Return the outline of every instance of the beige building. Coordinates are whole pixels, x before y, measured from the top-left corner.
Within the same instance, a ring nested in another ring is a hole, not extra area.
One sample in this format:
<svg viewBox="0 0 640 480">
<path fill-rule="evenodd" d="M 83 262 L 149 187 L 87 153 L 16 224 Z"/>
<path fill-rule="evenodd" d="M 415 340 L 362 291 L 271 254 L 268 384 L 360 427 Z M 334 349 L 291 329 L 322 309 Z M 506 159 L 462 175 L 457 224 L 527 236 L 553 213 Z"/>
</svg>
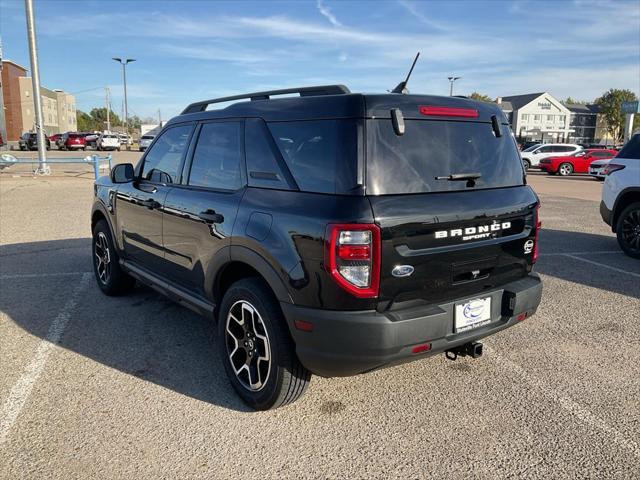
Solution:
<svg viewBox="0 0 640 480">
<path fill-rule="evenodd" d="M 27 69 L 11 61 L 4 60 L 2 71 L 3 93 L 6 112 L 7 132 L 8 141 L 17 141 L 23 132 L 35 131 L 35 109 L 34 105 L 32 79 L 27 75 Z M 76 104 L 74 96 L 61 90 L 51 90 L 41 86 L 42 107 L 43 111 L 45 132 L 49 135 L 71 131 L 75 131 L 77 127 L 76 118 Z"/>
</svg>

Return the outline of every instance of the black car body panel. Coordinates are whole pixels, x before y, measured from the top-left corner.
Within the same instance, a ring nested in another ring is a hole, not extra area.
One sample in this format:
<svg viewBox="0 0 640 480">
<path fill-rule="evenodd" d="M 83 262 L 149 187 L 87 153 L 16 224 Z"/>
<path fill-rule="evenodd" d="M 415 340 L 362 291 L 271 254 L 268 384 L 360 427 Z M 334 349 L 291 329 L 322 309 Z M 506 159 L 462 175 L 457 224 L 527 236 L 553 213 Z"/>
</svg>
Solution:
<svg viewBox="0 0 640 480">
<path fill-rule="evenodd" d="M 491 334 L 532 315 L 540 302 L 541 281 L 532 271 L 537 249 L 538 198 L 528 185 L 505 117 L 496 105 L 459 98 L 394 94 L 374 95 L 347 94 L 241 101 L 223 109 L 183 114 L 169 121 L 151 144 L 136 167 L 134 181 L 115 184 L 106 176 L 97 181 L 92 223 L 107 218 L 124 268 L 137 278 L 202 313 L 216 316 L 216 308 L 230 283 L 245 276 L 260 276 L 268 283 L 281 306 L 302 363 L 312 372 L 326 376 L 354 374 L 432 354 Z M 350 235 L 363 225 L 374 246 L 355 251 L 369 255 L 370 264 L 345 259 L 339 268 L 334 264 L 333 233 Z M 455 331 L 455 305 L 482 297 L 491 298 L 491 319 L 475 329 Z M 336 282 L 336 272 L 365 272 L 372 289 L 345 288 L 344 279 Z M 407 125 L 406 137 L 393 138 L 390 109 L 400 109 Z M 411 146 L 417 132 L 444 129 L 436 144 Z M 432 179 L 429 167 L 442 174 L 474 174 L 466 181 Z M 376 135 L 385 135 L 395 145 L 392 151 L 375 150 Z M 423 182 L 403 194 L 404 179 L 423 174 Z M 430 167 L 422 164 L 422 153 L 440 148 Z M 430 348 L 421 355 L 412 354 L 412 345 L 427 342 Z M 460 134 L 465 152 L 446 155 L 461 142 Z M 407 171 L 400 175 L 392 170 L 394 165 Z M 425 105 L 437 114 L 426 114 Z M 393 175 L 394 185 L 385 184 Z"/>
</svg>

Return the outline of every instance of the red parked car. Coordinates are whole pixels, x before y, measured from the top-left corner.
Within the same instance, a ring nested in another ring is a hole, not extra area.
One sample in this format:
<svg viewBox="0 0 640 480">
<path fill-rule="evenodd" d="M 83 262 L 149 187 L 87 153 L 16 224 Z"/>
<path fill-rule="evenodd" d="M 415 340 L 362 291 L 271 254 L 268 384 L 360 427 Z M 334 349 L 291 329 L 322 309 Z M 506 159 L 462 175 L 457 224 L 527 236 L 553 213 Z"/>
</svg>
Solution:
<svg viewBox="0 0 640 480">
<path fill-rule="evenodd" d="M 549 174 L 553 175 L 557 173 L 563 176 L 569 175 L 573 173 L 588 173 L 589 166 L 593 161 L 613 158 L 618 152 L 612 149 L 589 149 L 583 150 L 572 156 L 556 157 L 549 157 L 540 160 L 539 168 Z"/>
<path fill-rule="evenodd" d="M 62 138 L 59 139 L 57 143 L 60 150 L 86 150 L 86 140 L 84 134 L 69 132 L 64 134 Z"/>
</svg>

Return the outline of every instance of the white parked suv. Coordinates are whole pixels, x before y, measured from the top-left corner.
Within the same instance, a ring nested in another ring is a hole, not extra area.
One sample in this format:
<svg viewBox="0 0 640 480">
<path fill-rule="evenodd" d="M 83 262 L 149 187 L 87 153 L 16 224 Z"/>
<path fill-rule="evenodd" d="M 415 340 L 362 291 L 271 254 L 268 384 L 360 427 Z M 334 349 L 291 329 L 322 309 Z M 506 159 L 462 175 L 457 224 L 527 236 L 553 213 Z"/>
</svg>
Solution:
<svg viewBox="0 0 640 480">
<path fill-rule="evenodd" d="M 600 212 L 604 221 L 612 227 L 612 231 L 616 233 L 619 245 L 626 254 L 634 258 L 640 259 L 640 133 L 636 133 L 617 155 L 609 163 L 605 168 L 606 179 L 603 188 Z"/>
<path fill-rule="evenodd" d="M 139 144 L 139 151 L 142 152 L 146 150 L 150 145 L 155 137 L 155 135 L 148 134 L 144 134 L 140 139 Z"/>
<path fill-rule="evenodd" d="M 576 154 L 584 148 L 575 144 L 537 144 L 521 152 L 521 156 L 525 169 L 528 169 L 532 167 L 538 167 L 541 159 L 548 157 L 569 156 Z"/>
<path fill-rule="evenodd" d="M 96 148 L 99 150 L 120 150 L 120 142 L 118 136 L 114 134 L 104 133 L 97 138 L 96 143 Z"/>
</svg>

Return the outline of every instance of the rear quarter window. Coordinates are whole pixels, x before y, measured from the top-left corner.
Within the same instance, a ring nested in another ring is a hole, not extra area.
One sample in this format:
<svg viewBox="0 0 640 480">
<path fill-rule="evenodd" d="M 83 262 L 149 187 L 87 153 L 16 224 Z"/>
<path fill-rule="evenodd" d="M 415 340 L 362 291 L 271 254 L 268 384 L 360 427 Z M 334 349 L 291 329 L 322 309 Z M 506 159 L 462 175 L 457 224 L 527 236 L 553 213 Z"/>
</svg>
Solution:
<svg viewBox="0 0 640 480">
<path fill-rule="evenodd" d="M 300 121 L 284 122 L 270 122 L 268 126 L 277 146 L 300 190 L 308 192 L 340 194 L 351 194 L 357 187 L 358 136 L 356 121 L 343 119 L 329 120 Z"/>
<path fill-rule="evenodd" d="M 621 158 L 632 159 L 640 160 L 640 134 L 635 134 L 629 141 L 620 151 L 615 157 Z"/>
</svg>

